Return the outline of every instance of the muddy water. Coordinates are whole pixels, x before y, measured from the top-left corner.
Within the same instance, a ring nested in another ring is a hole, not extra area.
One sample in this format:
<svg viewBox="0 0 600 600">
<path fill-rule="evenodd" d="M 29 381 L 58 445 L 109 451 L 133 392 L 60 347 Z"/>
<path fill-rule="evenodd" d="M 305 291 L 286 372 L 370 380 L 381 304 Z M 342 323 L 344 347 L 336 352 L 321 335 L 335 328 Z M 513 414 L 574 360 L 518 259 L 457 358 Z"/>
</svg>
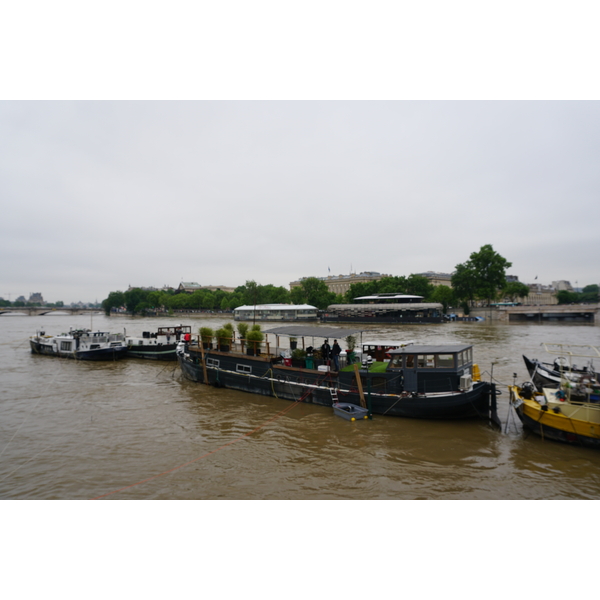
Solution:
<svg viewBox="0 0 600 600">
<path fill-rule="evenodd" d="M 600 327 L 581 325 L 493 325 L 485 323 L 454 323 L 426 326 L 368 327 L 363 339 L 412 339 L 424 343 L 472 343 L 483 378 L 495 380 L 504 392 L 499 399 L 499 415 L 504 425 L 501 432 L 490 429 L 483 421 L 434 422 L 375 416 L 372 421 L 350 423 L 334 416 L 330 409 L 203 386 L 183 380 L 176 365 L 137 360 L 102 363 L 88 363 L 30 355 L 28 337 L 41 328 L 54 335 L 73 327 L 90 327 L 90 318 L 55 315 L 43 317 L 16 316 L 0 318 L 0 499 L 84 499 L 102 497 L 113 499 L 600 499 L 600 452 L 561 445 L 523 434 L 516 416 L 509 410 L 507 388 L 516 372 L 518 384 L 528 378 L 521 354 L 548 360 L 541 342 L 600 345 Z M 96 314 L 92 328 L 137 334 L 164 325 L 178 324 L 182 319 L 107 318 Z M 222 325 L 224 319 L 185 319 L 193 328 Z"/>
</svg>

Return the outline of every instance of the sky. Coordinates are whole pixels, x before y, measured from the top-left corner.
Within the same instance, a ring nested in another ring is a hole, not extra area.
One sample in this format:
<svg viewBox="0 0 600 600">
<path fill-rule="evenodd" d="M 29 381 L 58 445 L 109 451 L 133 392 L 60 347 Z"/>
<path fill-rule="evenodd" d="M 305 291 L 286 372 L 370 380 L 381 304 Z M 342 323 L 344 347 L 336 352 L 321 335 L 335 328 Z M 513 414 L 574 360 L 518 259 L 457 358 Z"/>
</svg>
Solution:
<svg viewBox="0 0 600 600">
<path fill-rule="evenodd" d="M 472 82 L 463 89 L 444 85 L 432 92 L 427 79 L 411 93 L 374 86 L 365 94 L 341 85 L 338 96 L 318 79 L 306 94 L 285 79 L 280 94 L 271 76 L 275 62 L 262 71 L 258 86 L 232 88 L 222 73 L 208 94 L 206 88 L 189 93 L 174 84 L 167 95 L 142 86 L 137 94 L 120 80 L 101 88 L 75 88 L 66 68 L 58 84 L 31 88 L 29 79 L 14 77 L 14 88 L 4 87 L 0 107 L 0 297 L 7 299 L 40 291 L 48 302 L 102 301 L 110 292 L 134 286 L 178 286 L 181 281 L 235 287 L 249 280 L 286 287 L 298 278 L 374 271 L 395 276 L 432 271 L 450 273 L 486 243 L 513 264 L 507 271 L 526 284 L 567 280 L 580 287 L 599 282 L 600 102 L 576 87 L 568 94 L 544 88 L 537 98 L 530 91 L 499 93 L 499 86 L 479 91 L 466 69 L 461 80 Z"/>
</svg>

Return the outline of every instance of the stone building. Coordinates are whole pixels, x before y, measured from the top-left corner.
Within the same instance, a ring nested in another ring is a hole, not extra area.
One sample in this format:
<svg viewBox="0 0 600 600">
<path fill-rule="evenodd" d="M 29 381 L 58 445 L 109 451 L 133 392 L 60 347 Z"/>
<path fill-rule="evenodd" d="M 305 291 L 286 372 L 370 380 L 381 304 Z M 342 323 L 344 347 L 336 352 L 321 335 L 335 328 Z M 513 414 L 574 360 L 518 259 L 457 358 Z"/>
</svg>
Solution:
<svg viewBox="0 0 600 600">
<path fill-rule="evenodd" d="M 530 290 L 529 295 L 523 299 L 522 303 L 528 305 L 555 305 L 559 303 L 556 297 L 556 289 L 552 286 L 547 286 L 540 284 L 527 284 Z"/>
<path fill-rule="evenodd" d="M 382 274 L 375 272 L 363 272 L 359 274 L 353 273 L 346 275 L 342 275 L 322 277 L 316 278 L 325 282 L 330 292 L 343 295 L 347 292 L 352 284 L 359 283 L 365 283 L 373 281 L 377 281 L 384 277 L 390 277 L 390 275 Z M 302 281 L 308 278 L 305 277 L 290 283 L 290 290 L 301 285 Z"/>
<path fill-rule="evenodd" d="M 428 279 L 429 283 L 435 286 L 441 285 L 445 285 L 449 287 L 452 287 L 451 279 L 453 275 L 446 273 L 437 272 L 427 271 L 429 272 L 417 273 L 416 275 L 424 277 Z"/>
</svg>

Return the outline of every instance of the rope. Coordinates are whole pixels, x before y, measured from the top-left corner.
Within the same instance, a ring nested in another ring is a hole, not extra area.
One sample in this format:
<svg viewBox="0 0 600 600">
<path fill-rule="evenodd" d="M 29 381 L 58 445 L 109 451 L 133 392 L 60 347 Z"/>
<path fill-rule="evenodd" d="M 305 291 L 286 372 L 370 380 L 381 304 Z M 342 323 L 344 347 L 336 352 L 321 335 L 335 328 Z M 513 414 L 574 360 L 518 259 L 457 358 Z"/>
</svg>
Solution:
<svg viewBox="0 0 600 600">
<path fill-rule="evenodd" d="M 248 437 L 282 416 L 291 410 L 299 404 L 300 400 L 292 404 L 276 414 L 271 418 L 249 432 L 201 456 L 173 468 L 135 483 L 93 498 L 92 500 L 100 499 L 140 485 L 176 471 L 182 468 L 209 456 L 231 445 Z"/>
</svg>

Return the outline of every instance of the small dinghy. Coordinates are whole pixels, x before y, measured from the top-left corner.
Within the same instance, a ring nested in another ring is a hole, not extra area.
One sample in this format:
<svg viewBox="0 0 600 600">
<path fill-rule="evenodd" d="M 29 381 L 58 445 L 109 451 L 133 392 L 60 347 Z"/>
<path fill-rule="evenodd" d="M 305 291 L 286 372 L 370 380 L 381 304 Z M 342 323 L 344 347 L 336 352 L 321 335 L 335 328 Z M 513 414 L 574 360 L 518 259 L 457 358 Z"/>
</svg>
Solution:
<svg viewBox="0 0 600 600">
<path fill-rule="evenodd" d="M 359 406 L 353 404 L 347 403 L 336 403 L 332 405 L 335 414 L 347 420 L 351 421 L 368 418 L 368 410 Z"/>
</svg>

